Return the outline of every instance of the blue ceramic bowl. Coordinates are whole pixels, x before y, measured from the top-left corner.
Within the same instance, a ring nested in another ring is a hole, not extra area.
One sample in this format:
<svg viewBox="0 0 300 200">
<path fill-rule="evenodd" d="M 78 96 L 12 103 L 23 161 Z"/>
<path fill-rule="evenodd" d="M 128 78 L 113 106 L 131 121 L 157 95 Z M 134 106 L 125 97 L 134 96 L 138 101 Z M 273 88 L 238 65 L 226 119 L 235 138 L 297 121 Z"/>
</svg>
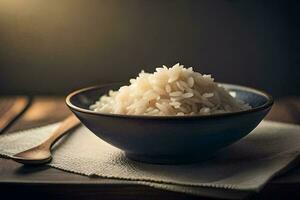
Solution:
<svg viewBox="0 0 300 200">
<path fill-rule="evenodd" d="M 230 91 L 236 92 L 236 98 L 243 100 L 251 105 L 252 109 L 245 111 L 230 113 L 201 116 L 139 116 L 129 115 L 107 114 L 99 113 L 89 110 L 89 106 L 110 90 L 119 88 L 122 84 L 111 84 L 107 85 L 86 88 L 74 92 L 67 96 L 66 103 L 72 111 L 81 121 L 87 128 L 100 138 L 125 152 L 127 157 L 134 160 L 151 163 L 160 163 L 168 164 L 192 162 L 207 159 L 217 151 L 233 143 L 242 138 L 252 131 L 263 119 L 272 107 L 273 101 L 272 97 L 264 92 L 251 88 L 235 85 L 221 84 Z"/>
</svg>

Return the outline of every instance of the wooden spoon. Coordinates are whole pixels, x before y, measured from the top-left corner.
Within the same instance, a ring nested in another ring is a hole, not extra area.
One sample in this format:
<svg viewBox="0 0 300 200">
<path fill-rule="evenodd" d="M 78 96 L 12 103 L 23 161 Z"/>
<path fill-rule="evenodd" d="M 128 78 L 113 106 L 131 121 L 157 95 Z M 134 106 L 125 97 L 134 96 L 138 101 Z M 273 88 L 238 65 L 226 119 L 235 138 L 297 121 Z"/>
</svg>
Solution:
<svg viewBox="0 0 300 200">
<path fill-rule="evenodd" d="M 43 164 L 48 162 L 52 159 L 51 152 L 51 148 L 54 143 L 60 138 L 67 133 L 72 129 L 79 125 L 80 123 L 76 116 L 72 115 L 68 117 L 60 124 L 60 126 L 51 134 L 52 135 L 40 144 L 34 147 L 24 151 L 11 156 L 11 158 L 17 162 L 25 164 Z"/>
</svg>

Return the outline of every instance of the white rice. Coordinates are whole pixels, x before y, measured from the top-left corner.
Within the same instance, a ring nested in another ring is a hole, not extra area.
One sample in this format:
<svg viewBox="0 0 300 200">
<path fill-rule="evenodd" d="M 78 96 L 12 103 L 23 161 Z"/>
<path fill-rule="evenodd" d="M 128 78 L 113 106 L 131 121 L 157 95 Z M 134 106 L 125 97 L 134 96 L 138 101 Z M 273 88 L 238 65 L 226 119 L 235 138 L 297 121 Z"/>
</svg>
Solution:
<svg viewBox="0 0 300 200">
<path fill-rule="evenodd" d="M 186 68 L 178 63 L 169 69 L 165 66 L 160 68 L 156 68 L 156 72 L 152 73 L 141 72 L 138 77 L 134 79 L 130 79 L 130 85 L 120 87 L 118 91 L 109 91 L 108 95 L 104 95 L 90 107 L 91 110 L 102 113 L 106 113 L 132 115 L 151 115 L 158 116 L 191 115 L 205 115 L 221 113 L 235 112 L 249 109 L 252 107 L 241 100 L 234 98 L 236 94 L 231 94 L 221 86 L 217 84 L 211 76 L 212 75 L 204 75 L 193 71 L 193 68 Z"/>
</svg>

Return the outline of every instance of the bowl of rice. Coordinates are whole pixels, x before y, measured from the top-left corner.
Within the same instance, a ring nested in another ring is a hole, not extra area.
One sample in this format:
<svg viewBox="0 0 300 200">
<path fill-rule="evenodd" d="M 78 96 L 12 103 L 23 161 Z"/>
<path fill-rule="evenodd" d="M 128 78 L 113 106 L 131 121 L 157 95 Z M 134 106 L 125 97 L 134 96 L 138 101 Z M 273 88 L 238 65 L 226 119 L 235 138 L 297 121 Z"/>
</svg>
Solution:
<svg viewBox="0 0 300 200">
<path fill-rule="evenodd" d="M 151 163 L 166 164 L 171 164 L 193 162 L 207 159 L 219 150 L 235 142 L 250 133 L 261 121 L 273 106 L 273 99 L 269 94 L 252 88 L 215 82 L 211 75 L 207 75 L 196 72 L 191 67 L 187 68 L 179 63 L 170 68 L 163 66 L 158 68 L 152 73 L 140 72 L 136 78 L 130 79 L 128 83 L 116 83 L 90 87 L 78 90 L 67 96 L 66 102 L 70 109 L 81 121 L 84 125 L 100 138 L 114 146 L 124 151 L 127 157 L 134 160 Z"/>
</svg>

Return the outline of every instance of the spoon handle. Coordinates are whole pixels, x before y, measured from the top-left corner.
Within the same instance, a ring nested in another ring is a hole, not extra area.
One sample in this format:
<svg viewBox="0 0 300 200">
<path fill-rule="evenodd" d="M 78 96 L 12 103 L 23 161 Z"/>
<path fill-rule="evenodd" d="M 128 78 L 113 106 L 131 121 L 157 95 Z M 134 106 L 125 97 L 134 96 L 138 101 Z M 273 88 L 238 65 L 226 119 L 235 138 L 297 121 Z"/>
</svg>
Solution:
<svg viewBox="0 0 300 200">
<path fill-rule="evenodd" d="M 80 124 L 80 122 L 78 118 L 74 115 L 72 114 L 63 121 L 61 123 L 57 129 L 51 134 L 51 136 L 44 141 L 43 142 L 43 143 L 39 145 L 42 146 L 46 148 L 51 148 L 52 145 L 60 138 L 70 130 L 74 128 Z"/>
</svg>

